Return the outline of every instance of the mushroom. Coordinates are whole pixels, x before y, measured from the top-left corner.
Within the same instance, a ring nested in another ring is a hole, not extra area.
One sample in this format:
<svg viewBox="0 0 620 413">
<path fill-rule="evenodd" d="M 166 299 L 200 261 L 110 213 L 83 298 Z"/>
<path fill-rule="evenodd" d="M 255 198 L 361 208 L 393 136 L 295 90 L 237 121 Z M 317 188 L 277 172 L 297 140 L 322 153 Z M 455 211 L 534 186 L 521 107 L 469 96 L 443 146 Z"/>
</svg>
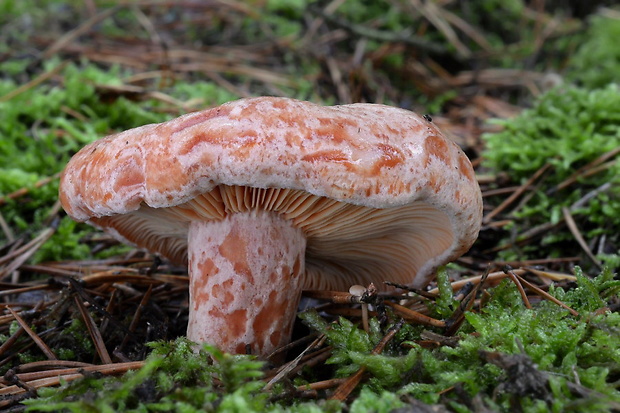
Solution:
<svg viewBox="0 0 620 413">
<path fill-rule="evenodd" d="M 478 235 L 482 214 L 481 194 L 469 158 L 428 120 L 409 111 L 379 104 L 357 104 L 327 107 L 287 98 L 261 97 L 243 99 L 161 123 L 143 126 L 89 143 L 72 158 L 61 176 L 60 201 L 71 218 L 99 227 L 122 240 L 188 266 L 190 285 L 188 338 L 196 342 L 209 342 L 228 352 L 266 355 L 289 341 L 302 289 L 347 290 L 353 284 L 382 286 L 384 279 L 420 288 L 429 283 L 438 267 L 466 253 Z"/>
</svg>

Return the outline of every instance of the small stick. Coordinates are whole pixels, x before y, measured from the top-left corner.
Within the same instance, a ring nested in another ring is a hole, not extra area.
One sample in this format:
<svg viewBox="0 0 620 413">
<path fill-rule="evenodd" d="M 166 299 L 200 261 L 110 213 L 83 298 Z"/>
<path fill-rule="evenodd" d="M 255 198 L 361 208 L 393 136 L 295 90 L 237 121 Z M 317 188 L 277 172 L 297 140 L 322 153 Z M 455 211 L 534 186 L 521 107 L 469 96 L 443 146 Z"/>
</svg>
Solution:
<svg viewBox="0 0 620 413">
<path fill-rule="evenodd" d="M 539 270 L 534 268 L 527 268 L 528 271 L 541 278 L 545 278 L 554 281 L 561 281 L 565 280 L 572 281 L 576 281 L 577 278 L 575 276 L 568 274 Z"/>
<path fill-rule="evenodd" d="M 112 15 L 122 8 L 119 6 L 115 6 L 91 17 L 76 28 L 66 33 L 58 39 L 44 51 L 42 58 L 44 59 L 48 59 L 61 50 L 67 45 L 80 36 L 85 34 L 98 23 Z"/>
<path fill-rule="evenodd" d="M 528 269 L 532 266 L 547 264 L 562 263 L 579 261 L 581 258 L 577 256 L 568 256 L 570 257 L 552 258 L 546 258 L 526 260 L 510 261 L 494 261 L 493 264 L 498 267 L 502 267 L 506 265 L 510 265 L 512 267 L 528 267 Z"/>
<path fill-rule="evenodd" d="M 25 331 L 33 340 L 35 343 L 48 358 L 49 359 L 56 360 L 58 359 L 52 351 L 43 341 L 28 325 L 11 307 L 7 307 L 8 311 L 12 314 L 15 319 Z"/>
<path fill-rule="evenodd" d="M 458 330 L 465 319 L 465 312 L 471 310 L 476 300 L 477 295 L 489 276 L 490 266 L 487 267 L 480 280 L 470 292 L 461 300 L 457 309 L 453 313 L 448 320 L 445 321 L 447 327 L 445 333 L 448 337 L 454 335 Z"/>
<path fill-rule="evenodd" d="M 54 233 L 55 229 L 53 228 L 47 228 L 34 238 L 26 244 L 23 245 L 17 249 L 4 256 L 0 258 L 0 264 L 3 264 L 13 259 L 16 261 L 21 259 L 20 255 L 28 254 L 32 255 L 33 252 L 29 250 L 35 250 L 50 237 Z M 3 273 L 7 271 L 4 269 Z"/>
<path fill-rule="evenodd" d="M 521 233 L 516 235 L 515 239 L 519 239 L 514 243 L 508 243 L 489 249 L 488 252 L 497 252 L 508 248 L 515 244 L 523 244 L 535 237 L 540 236 L 545 233 L 558 226 L 562 225 L 565 221 L 560 221 L 556 223 L 547 222 L 536 226 Z M 569 211 L 573 212 L 579 208 L 583 207 L 588 202 L 599 194 L 609 190 L 612 186 L 612 182 L 607 182 L 599 187 L 592 190 L 570 206 Z"/>
<path fill-rule="evenodd" d="M 609 159 L 614 157 L 620 153 L 620 146 L 614 149 L 605 153 L 587 164 L 580 168 L 565 180 L 559 184 L 555 188 L 551 188 L 547 193 L 549 195 L 566 187 L 577 181 L 581 177 L 586 177 L 599 172 L 608 168 L 616 162 L 605 162 Z"/>
<path fill-rule="evenodd" d="M 384 284 L 400 289 L 411 292 L 423 297 L 430 299 L 435 299 L 436 295 L 437 294 L 432 294 L 428 292 L 421 289 L 415 288 L 402 284 L 397 283 L 390 281 L 384 281 Z"/>
<path fill-rule="evenodd" d="M 138 274 L 136 270 L 130 269 L 123 269 L 128 272 L 119 273 L 119 269 L 113 269 L 108 271 L 105 271 L 82 277 L 81 281 L 87 286 L 109 283 L 122 282 L 145 285 L 167 283 L 165 282 L 186 284 L 189 282 L 187 277 L 163 274 L 155 274 L 148 276 Z"/>
<path fill-rule="evenodd" d="M 314 341 L 316 337 L 316 333 L 312 333 L 282 346 L 276 349 L 270 354 L 266 358 L 266 360 L 272 360 L 276 356 L 281 353 L 286 352 L 293 348 L 301 345 L 305 343 Z"/>
<path fill-rule="evenodd" d="M 114 363 L 106 365 L 101 365 L 89 367 L 84 367 L 61 370 L 51 370 L 39 373 L 41 378 L 31 380 L 24 382 L 29 386 L 35 389 L 59 385 L 63 381 L 72 381 L 84 377 L 84 373 L 98 373 L 106 375 L 112 375 L 125 373 L 130 370 L 135 370 L 144 366 L 144 361 L 135 361 L 126 363 Z M 0 396 L 12 395 L 25 392 L 24 388 L 14 385 L 0 389 Z M 25 373 L 16 375 L 21 380 L 28 375 L 33 373 Z"/>
<path fill-rule="evenodd" d="M 0 227 L 4 233 L 7 241 L 12 244 L 15 240 L 15 237 L 12 230 L 4 218 L 0 210 Z"/>
<path fill-rule="evenodd" d="M 481 282 L 484 276 L 484 274 L 481 275 L 456 281 L 451 284 L 453 291 L 455 291 L 461 288 L 468 283 L 477 284 Z M 486 281 L 491 282 L 500 280 L 505 278 L 509 275 L 502 271 L 490 273 L 486 278 Z M 437 287 L 428 291 L 429 294 L 437 295 L 439 291 Z M 523 274 L 527 272 L 527 270 L 522 269 L 512 270 L 518 274 Z"/>
<path fill-rule="evenodd" d="M 304 368 L 310 369 L 322 362 L 328 359 L 332 354 L 332 347 L 328 346 L 316 351 L 312 354 L 308 354 L 302 362 L 297 366 L 289 372 L 289 376 L 293 376 L 297 374 L 301 370 Z"/>
<path fill-rule="evenodd" d="M 569 229 L 573 235 L 580 246 L 593 263 L 597 266 L 599 270 L 602 269 L 602 265 L 600 262 L 592 252 L 585 241 L 574 220 L 569 209 L 563 206 L 562 210 L 565 221 Z"/>
<path fill-rule="evenodd" d="M 8 101 L 13 98 L 33 88 L 42 83 L 48 79 L 52 77 L 62 70 L 69 62 L 68 61 L 64 61 L 49 71 L 40 75 L 28 82 L 20 86 L 6 94 L 0 97 L 0 103 Z"/>
<path fill-rule="evenodd" d="M 74 295 L 74 300 L 85 323 L 98 354 L 100 358 L 104 364 L 111 364 L 112 362 L 102 337 L 100 331 L 96 325 L 92 317 L 83 304 L 79 297 Z"/>
<path fill-rule="evenodd" d="M 304 290 L 302 294 L 306 297 L 325 300 L 328 300 L 335 304 L 343 304 L 362 303 L 361 296 L 356 295 L 348 292 L 336 291 L 310 290 Z"/>
<path fill-rule="evenodd" d="M 12 369 L 16 371 L 15 372 L 20 374 L 40 371 L 44 369 L 48 369 L 49 370 L 54 369 L 77 368 L 87 367 L 90 366 L 94 366 L 93 364 L 89 363 L 74 361 L 64 360 L 41 360 L 43 361 L 38 361 L 22 364 Z M 4 379 L 0 378 L 0 383 L 2 383 Z"/>
<path fill-rule="evenodd" d="M 513 202 L 533 184 L 551 165 L 547 163 L 540 168 L 522 185 L 511 195 L 507 198 L 498 206 L 492 211 L 486 215 L 483 219 L 483 223 L 488 224 L 492 219 L 492 218 L 499 214 Z"/>
<path fill-rule="evenodd" d="M 27 187 L 21 188 L 15 191 L 0 198 L 0 206 L 5 205 L 9 200 L 13 200 L 28 194 L 29 191 L 35 188 L 38 188 L 43 186 L 60 177 L 60 172 L 52 176 L 43 178 L 32 185 L 32 187 Z M 0 98 L 0 102 L 3 100 Z"/>
<path fill-rule="evenodd" d="M 50 285 L 44 284 L 42 285 L 37 285 L 33 286 L 23 287 L 12 289 L 8 289 L 0 291 L 0 297 L 5 296 L 16 294 L 20 294 L 22 293 L 35 291 L 48 289 Z"/>
<path fill-rule="evenodd" d="M 336 17 L 319 9 L 318 7 L 310 7 L 309 10 L 312 14 L 315 14 L 329 22 L 338 26 L 354 34 L 355 36 L 385 42 L 403 43 L 437 55 L 446 55 L 448 52 L 444 45 L 436 42 L 426 40 L 422 37 L 408 32 L 404 33 L 396 33 L 385 31 L 377 30 L 367 26 L 354 24 Z"/>
<path fill-rule="evenodd" d="M 531 309 L 532 307 L 530 302 L 517 275 L 512 272 L 508 266 L 504 269 L 504 271 L 514 283 L 516 285 L 519 292 L 526 307 L 526 308 Z"/>
<path fill-rule="evenodd" d="M 358 371 L 351 376 L 339 386 L 330 398 L 332 400 L 344 401 L 360 382 L 366 370 L 366 366 L 362 366 Z M 404 320 L 402 319 L 389 329 L 387 333 L 375 347 L 371 352 L 372 355 L 376 355 L 381 353 L 387 344 L 396 334 L 400 330 L 404 324 Z"/>
<path fill-rule="evenodd" d="M 289 362 L 281 368 L 279 372 L 268 382 L 264 388 L 265 391 L 269 391 L 274 385 L 296 368 L 304 356 L 310 351 L 314 348 L 319 347 L 325 341 L 326 337 L 324 334 L 318 337 L 305 349 L 293 360 Z"/>
<path fill-rule="evenodd" d="M 348 379 L 341 378 L 334 378 L 336 379 L 331 379 L 312 383 L 308 384 L 301 385 L 296 388 L 297 391 L 318 390 L 322 390 L 332 388 L 340 385 Z"/>
<path fill-rule="evenodd" d="M 144 294 L 135 312 L 131 324 L 130 322 L 129 331 L 130 333 L 134 333 L 137 327 L 143 311 L 151 297 L 153 285 L 149 285 L 148 290 Z M 120 350 L 122 351 L 130 337 L 128 333 L 124 338 L 120 346 Z"/>
<path fill-rule="evenodd" d="M 538 295 L 566 309 L 574 316 L 579 316 L 579 313 L 575 310 L 569 307 L 565 304 L 556 298 L 552 296 L 543 290 L 535 286 L 520 276 L 516 274 L 513 275 L 522 282 L 526 286 L 533 291 Z M 514 271 L 508 270 L 509 273 Z"/>
<path fill-rule="evenodd" d="M 21 327 L 14 332 L 0 347 L 0 356 L 2 355 L 14 345 L 18 338 L 22 336 L 25 331 L 26 330 L 22 327 Z"/>
<path fill-rule="evenodd" d="M 97 303 L 89 294 L 84 291 L 79 282 L 71 278 L 67 278 L 71 286 L 80 298 L 84 301 L 90 304 L 92 309 L 107 319 L 117 328 L 128 334 L 131 334 L 127 327 L 126 327 L 120 322 Z"/>
<path fill-rule="evenodd" d="M 408 308 L 392 302 L 386 301 L 385 304 L 391 307 L 401 316 L 406 319 L 411 321 L 415 321 L 421 324 L 426 325 L 437 327 L 446 327 L 446 323 L 442 320 L 438 320 Z"/>
</svg>

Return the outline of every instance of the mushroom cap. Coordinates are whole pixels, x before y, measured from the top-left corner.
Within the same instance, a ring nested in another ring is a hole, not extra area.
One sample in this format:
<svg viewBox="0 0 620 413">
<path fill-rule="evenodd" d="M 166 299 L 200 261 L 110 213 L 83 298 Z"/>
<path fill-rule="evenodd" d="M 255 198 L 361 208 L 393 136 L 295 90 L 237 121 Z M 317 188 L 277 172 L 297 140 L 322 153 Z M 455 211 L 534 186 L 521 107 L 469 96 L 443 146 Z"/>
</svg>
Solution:
<svg viewBox="0 0 620 413">
<path fill-rule="evenodd" d="M 187 261 L 187 230 L 191 220 L 221 220 L 231 213 L 263 208 L 281 214 L 303 230 L 307 237 L 305 288 L 347 290 L 351 284 L 381 284 L 385 280 L 421 287 L 429 282 L 437 267 L 457 258 L 467 251 L 477 237 L 482 217 L 482 198 L 471 163 L 458 145 L 447 139 L 431 122 L 407 110 L 376 104 L 356 104 L 327 107 L 287 98 L 260 97 L 237 100 L 208 110 L 187 114 L 164 123 L 147 125 L 103 138 L 86 146 L 71 159 L 61 177 L 60 198 L 63 207 L 72 218 L 101 228 L 130 243 L 160 254 L 179 264 Z"/>
</svg>

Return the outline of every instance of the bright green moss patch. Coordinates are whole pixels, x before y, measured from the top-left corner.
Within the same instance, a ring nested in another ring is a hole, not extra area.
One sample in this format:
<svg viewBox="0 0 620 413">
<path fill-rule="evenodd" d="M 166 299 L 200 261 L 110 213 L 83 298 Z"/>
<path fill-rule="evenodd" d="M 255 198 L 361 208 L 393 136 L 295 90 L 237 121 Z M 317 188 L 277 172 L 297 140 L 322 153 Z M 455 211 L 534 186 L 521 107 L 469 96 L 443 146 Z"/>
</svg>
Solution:
<svg viewBox="0 0 620 413">
<path fill-rule="evenodd" d="M 551 292 L 581 314 L 577 318 L 568 311 L 548 301 L 542 301 L 531 309 L 526 308 L 515 286 L 507 280 L 491 291 L 491 299 L 481 311 L 467 313 L 460 335 L 461 340 L 456 347 L 443 346 L 433 350 L 421 347 L 410 339 L 408 346 L 414 348 L 407 350 L 401 346 L 389 346 L 382 355 L 373 355 L 358 349 L 371 347 L 373 333 L 367 334 L 360 330 L 353 332 L 349 321 L 340 319 L 337 324 L 321 324 L 316 321 L 317 314 L 305 315 L 304 320 L 327 336 L 335 351 L 328 363 L 338 365 L 337 374 L 350 373 L 365 365 L 372 376 L 364 386 L 378 393 L 389 389 L 404 397 L 408 395 L 427 403 L 444 403 L 459 411 L 470 411 L 469 402 L 475 397 L 494 411 L 513 411 L 516 407 L 527 411 L 569 411 L 583 405 L 592 405 L 603 411 L 610 411 L 615 404 L 620 402 L 620 394 L 615 384 L 620 372 L 620 314 L 601 310 L 617 293 L 620 283 L 608 269 L 601 274 L 595 280 L 579 275 L 576 289 L 551 288 Z"/>
<path fill-rule="evenodd" d="M 620 403 L 620 393 L 614 384 L 620 372 L 620 316 L 613 312 L 593 313 L 602 307 L 599 294 L 618 289 L 620 281 L 614 281 L 612 272 L 606 271 L 593 281 L 584 277 L 579 279 L 577 288 L 566 292 L 558 287 L 552 290 L 555 295 L 580 313 L 580 317 L 574 317 L 566 310 L 545 300 L 530 310 L 525 308 L 514 285 L 507 280 L 491 291 L 492 299 L 482 311 L 465 315 L 469 324 L 460 335 L 462 339 L 456 348 L 444 346 L 436 350 L 416 349 L 426 379 L 421 383 L 417 380 L 405 385 L 399 392 L 413 395 L 427 402 L 438 402 L 440 392 L 453 388 L 463 389 L 472 396 L 482 394 L 486 404 L 504 411 L 512 411 L 518 405 L 526 411 L 567 411 L 583 404 L 593 403 L 608 412 L 612 403 Z M 513 372 L 504 367 L 515 362 Z M 537 377 L 539 382 L 527 383 Z M 591 306 L 595 302 L 600 306 Z"/>
<path fill-rule="evenodd" d="M 555 168 L 553 176 L 549 178 L 550 183 L 558 183 L 565 179 L 578 168 L 593 160 L 602 154 L 620 146 L 620 89 L 613 85 L 601 90 L 590 90 L 568 86 L 557 88 L 543 95 L 537 100 L 532 108 L 524 111 L 517 118 L 495 121 L 505 129 L 501 132 L 484 136 L 486 143 L 486 150 L 484 154 L 486 165 L 501 171 L 509 171 L 513 180 L 520 182 L 530 177 L 532 173 L 548 162 Z M 610 172 L 596 178 L 611 177 L 615 175 Z"/>
<path fill-rule="evenodd" d="M 590 19 L 590 26 L 587 32 L 585 40 L 571 57 L 569 63 L 568 78 L 584 87 L 593 88 L 603 87 L 610 83 L 620 83 L 620 49 L 617 42 L 620 37 L 620 19 L 616 17 L 595 16 Z"/>
<path fill-rule="evenodd" d="M 83 412 L 91 411 L 110 412 L 137 411 L 200 411 L 256 411 L 265 405 L 266 395 L 257 393 L 264 384 L 253 379 L 263 375 L 259 368 L 263 365 L 249 357 L 225 355 L 213 348 L 205 347 L 205 351 L 195 354 L 190 343 L 182 338 L 173 343 L 154 343 L 152 352 L 140 370 L 128 373 L 122 379 L 89 377 L 70 384 L 60 389 L 44 389 L 39 392 L 40 398 L 26 402 L 29 411 L 60 411 Z M 221 385 L 223 392 L 217 390 Z M 215 360 L 212 364 L 209 357 Z"/>
<path fill-rule="evenodd" d="M 555 224 L 563 219 L 563 208 L 569 208 L 587 242 L 594 242 L 604 235 L 609 246 L 618 245 L 619 235 L 617 229 L 620 225 L 620 164 L 617 160 L 617 155 L 597 164 L 600 169 L 585 168 L 592 174 L 583 174 L 573 183 L 559 190 L 558 185 L 565 181 L 580 169 L 607 153 L 620 147 L 620 88 L 616 85 L 611 85 L 603 89 L 589 90 L 572 87 L 557 88 L 541 96 L 533 107 L 513 119 L 496 121 L 504 127 L 502 132 L 485 135 L 486 149 L 484 153 L 485 165 L 494 171 L 506 173 L 511 180 L 518 184 L 523 183 L 545 164 L 551 165 L 551 169 L 536 183 L 536 189 L 527 195 L 529 199 L 512 214 L 514 221 L 512 230 L 518 235 L 538 225 L 549 223 Z M 547 257 L 552 256 L 567 256 L 579 252 L 573 241 L 572 247 L 567 247 L 566 241 L 572 242 L 575 238 L 563 227 L 558 231 L 547 231 L 541 243 L 523 249 L 527 256 Z"/>
</svg>

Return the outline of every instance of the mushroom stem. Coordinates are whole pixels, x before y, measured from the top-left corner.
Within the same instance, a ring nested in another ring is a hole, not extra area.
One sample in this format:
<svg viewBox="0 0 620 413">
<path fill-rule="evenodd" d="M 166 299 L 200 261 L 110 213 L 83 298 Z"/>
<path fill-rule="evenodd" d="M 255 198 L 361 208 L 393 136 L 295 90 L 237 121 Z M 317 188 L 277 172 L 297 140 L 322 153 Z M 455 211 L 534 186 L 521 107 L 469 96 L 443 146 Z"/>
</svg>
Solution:
<svg viewBox="0 0 620 413">
<path fill-rule="evenodd" d="M 278 214 L 262 211 L 252 210 L 228 215 L 224 220 L 207 222 L 195 221 L 191 223 L 188 236 L 188 247 L 190 286 L 190 304 L 187 337 L 193 341 L 214 344 L 224 351 L 243 354 L 248 351 L 254 354 L 265 356 L 289 341 L 301 293 L 306 241 L 303 232 Z"/>
</svg>

